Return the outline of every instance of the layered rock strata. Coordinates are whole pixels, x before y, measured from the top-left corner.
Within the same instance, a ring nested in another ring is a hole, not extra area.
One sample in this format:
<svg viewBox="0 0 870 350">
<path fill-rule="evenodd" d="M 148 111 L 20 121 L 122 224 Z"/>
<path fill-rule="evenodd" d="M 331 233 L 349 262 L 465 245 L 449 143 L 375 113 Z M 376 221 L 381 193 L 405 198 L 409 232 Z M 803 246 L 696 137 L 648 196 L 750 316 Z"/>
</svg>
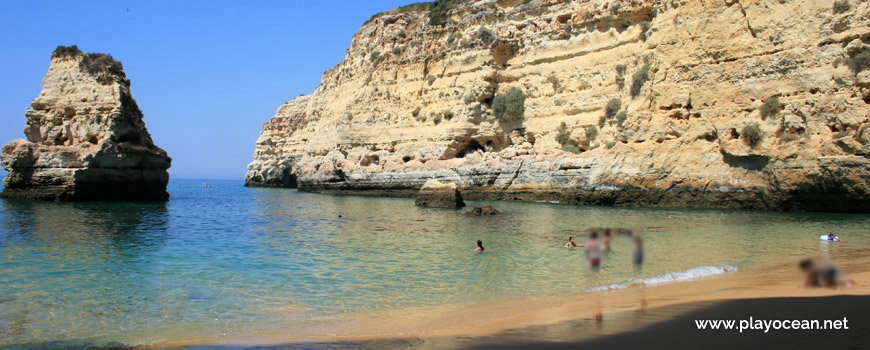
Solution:
<svg viewBox="0 0 870 350">
<path fill-rule="evenodd" d="M 372 19 L 355 35 L 343 61 L 325 73 L 315 92 L 284 103 L 263 127 L 245 182 L 252 186 L 288 186 L 310 191 L 412 196 L 429 178 L 458 184 L 466 199 L 546 200 L 583 204 L 647 206 L 677 206 L 870 212 L 870 45 L 870 3 L 855 1 L 700 0 L 688 1 L 531 1 L 456 1 L 437 21 L 425 11 L 392 11 Z"/>
<path fill-rule="evenodd" d="M 42 91 L 25 113 L 27 122 L 24 132 L 27 139 L 15 139 L 3 147 L 0 162 L 7 172 L 1 197 L 52 200 L 148 200 L 163 201 L 169 198 L 166 188 L 171 160 L 165 151 L 155 145 L 143 122 L 143 116 L 130 92 L 130 82 L 126 77 L 120 62 L 105 54 L 84 53 L 73 47 L 59 47 L 51 56 L 51 65 L 43 80 Z"/>
</svg>

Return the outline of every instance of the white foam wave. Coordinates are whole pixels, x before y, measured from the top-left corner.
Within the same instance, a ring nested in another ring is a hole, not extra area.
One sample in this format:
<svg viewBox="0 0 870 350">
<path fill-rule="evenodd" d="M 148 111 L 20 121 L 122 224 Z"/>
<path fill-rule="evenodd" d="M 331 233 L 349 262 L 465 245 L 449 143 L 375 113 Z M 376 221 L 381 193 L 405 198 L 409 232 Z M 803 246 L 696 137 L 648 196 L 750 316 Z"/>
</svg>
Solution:
<svg viewBox="0 0 870 350">
<path fill-rule="evenodd" d="M 692 280 L 704 278 L 736 271 L 737 267 L 730 265 L 721 265 L 717 266 L 703 266 L 691 268 L 683 271 L 671 272 L 665 274 L 647 278 L 637 279 L 630 279 L 624 282 L 595 287 L 587 290 L 591 292 L 600 292 L 627 288 L 634 286 L 646 286 Z"/>
</svg>

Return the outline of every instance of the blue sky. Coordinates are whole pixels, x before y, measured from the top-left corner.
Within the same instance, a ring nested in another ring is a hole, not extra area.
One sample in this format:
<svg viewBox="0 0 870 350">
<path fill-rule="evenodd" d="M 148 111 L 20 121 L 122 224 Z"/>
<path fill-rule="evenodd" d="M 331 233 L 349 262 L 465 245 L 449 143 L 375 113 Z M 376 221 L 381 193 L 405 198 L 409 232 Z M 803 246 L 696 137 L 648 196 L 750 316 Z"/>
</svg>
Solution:
<svg viewBox="0 0 870 350">
<path fill-rule="evenodd" d="M 173 159 L 170 175 L 175 178 L 243 179 L 246 165 L 251 161 L 255 142 L 261 127 L 281 104 L 301 94 L 310 94 L 319 83 L 322 73 L 342 60 L 354 34 L 372 14 L 406 4 L 411 0 L 329 1 L 211 1 L 3 1 L 0 5 L 0 43 L 4 53 L 0 58 L 0 145 L 24 136 L 25 109 L 40 92 L 42 76 L 48 71 L 51 52 L 59 45 L 77 45 L 82 51 L 109 53 L 122 62 L 128 78 L 132 80 L 132 93 L 145 115 L 145 122 L 156 144 L 166 150 Z"/>
</svg>

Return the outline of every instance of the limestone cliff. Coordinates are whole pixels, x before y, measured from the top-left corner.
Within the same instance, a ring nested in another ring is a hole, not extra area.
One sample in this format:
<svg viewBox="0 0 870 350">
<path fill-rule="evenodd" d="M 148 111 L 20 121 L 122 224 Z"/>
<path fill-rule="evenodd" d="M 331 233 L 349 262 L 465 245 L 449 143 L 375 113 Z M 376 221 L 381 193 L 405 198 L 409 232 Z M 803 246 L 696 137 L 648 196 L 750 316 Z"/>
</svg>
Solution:
<svg viewBox="0 0 870 350">
<path fill-rule="evenodd" d="M 25 113 L 27 122 L 24 132 L 27 138 L 14 140 L 2 148 L 2 165 L 8 172 L 1 197 L 59 200 L 167 200 L 169 195 L 166 191 L 171 160 L 163 149 L 155 146 L 142 120 L 143 116 L 130 92 L 130 81 L 126 79 L 120 62 L 105 54 L 82 53 L 77 47 L 59 47 L 52 55 L 50 68 L 43 80 L 43 89 Z"/>
<path fill-rule="evenodd" d="M 355 36 L 343 62 L 326 72 L 315 92 L 283 104 L 263 127 L 245 182 L 253 186 L 298 186 L 300 190 L 388 195 L 410 195 L 429 179 L 458 184 L 466 199 L 552 200 L 567 203 L 614 205 L 724 207 L 787 210 L 870 211 L 870 105 L 870 2 L 853 0 L 787 1 L 776 0 L 604 1 L 533 0 L 529 1 L 454 1 L 445 12 L 395 10 L 372 18 Z"/>
</svg>

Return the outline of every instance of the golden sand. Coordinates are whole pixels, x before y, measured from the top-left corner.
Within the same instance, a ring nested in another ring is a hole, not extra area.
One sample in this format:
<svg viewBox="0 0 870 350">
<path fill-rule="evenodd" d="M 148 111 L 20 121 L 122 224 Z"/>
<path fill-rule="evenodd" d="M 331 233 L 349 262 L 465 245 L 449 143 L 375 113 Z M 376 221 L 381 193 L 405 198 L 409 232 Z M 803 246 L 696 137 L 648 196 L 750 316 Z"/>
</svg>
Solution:
<svg viewBox="0 0 870 350">
<path fill-rule="evenodd" d="M 215 339 L 188 339 L 182 343 L 154 344 L 163 347 L 197 344 L 244 345 L 267 345 L 321 342 L 357 342 L 384 339 L 434 338 L 441 337 L 480 337 L 510 330 L 536 326 L 555 325 L 563 322 L 586 319 L 595 322 L 607 317 L 635 317 L 630 311 L 653 309 L 666 309 L 670 305 L 736 299 L 827 296 L 840 295 L 870 295 L 870 258 L 860 258 L 839 264 L 846 274 L 856 282 L 854 286 L 844 289 L 800 288 L 801 277 L 793 260 L 770 265 L 742 268 L 737 271 L 709 278 L 649 286 L 640 284 L 621 289 L 596 292 L 586 292 L 557 297 L 525 297 L 492 302 L 465 303 L 433 307 L 404 308 L 351 315 L 336 320 L 324 319 L 321 326 L 300 332 L 277 330 L 254 335 L 228 336 Z M 678 315 L 665 312 L 644 314 L 651 318 L 647 323 L 665 321 Z M 633 330 L 622 328 L 602 328 L 595 336 Z"/>
</svg>

